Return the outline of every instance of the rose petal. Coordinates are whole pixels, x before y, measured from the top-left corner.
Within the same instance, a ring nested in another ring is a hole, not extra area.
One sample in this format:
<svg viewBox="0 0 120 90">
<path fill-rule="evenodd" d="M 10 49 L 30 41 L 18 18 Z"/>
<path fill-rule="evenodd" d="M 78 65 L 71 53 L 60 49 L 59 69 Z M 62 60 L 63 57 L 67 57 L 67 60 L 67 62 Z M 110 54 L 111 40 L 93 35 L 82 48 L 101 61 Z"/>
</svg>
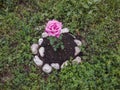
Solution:
<svg viewBox="0 0 120 90">
<path fill-rule="evenodd" d="M 62 27 L 62 23 L 56 20 L 52 20 L 48 21 L 47 25 L 46 23 L 45 31 L 49 36 L 53 36 L 58 37 L 60 36 Z"/>
</svg>

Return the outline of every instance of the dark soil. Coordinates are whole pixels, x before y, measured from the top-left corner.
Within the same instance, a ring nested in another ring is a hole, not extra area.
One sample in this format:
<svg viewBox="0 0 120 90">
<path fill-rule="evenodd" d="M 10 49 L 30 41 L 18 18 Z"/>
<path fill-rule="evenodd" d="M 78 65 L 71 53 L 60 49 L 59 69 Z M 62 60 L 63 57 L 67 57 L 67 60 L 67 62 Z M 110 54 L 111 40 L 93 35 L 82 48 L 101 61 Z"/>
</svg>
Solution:
<svg viewBox="0 0 120 90">
<path fill-rule="evenodd" d="M 58 64 L 63 65 L 61 64 L 67 60 L 71 60 L 69 59 L 72 58 L 74 59 L 76 56 L 74 56 L 75 50 L 75 46 L 77 46 L 75 42 L 74 41 L 75 38 L 69 33 L 64 33 L 62 37 L 62 40 L 64 47 L 63 51 L 61 48 L 57 49 L 57 51 L 54 51 L 53 47 L 51 46 L 48 39 L 46 38 L 44 38 L 44 40 L 41 46 L 39 47 L 44 47 L 45 49 L 45 54 L 44 52 L 45 56 L 44 57 L 40 57 L 40 54 L 39 57 L 42 58 L 40 59 L 44 61 L 44 65 L 46 63 L 50 64 L 53 63 L 60 63 Z M 79 53 L 77 56 L 82 56 L 82 53 Z M 79 40 L 81 40 L 80 37 Z"/>
</svg>

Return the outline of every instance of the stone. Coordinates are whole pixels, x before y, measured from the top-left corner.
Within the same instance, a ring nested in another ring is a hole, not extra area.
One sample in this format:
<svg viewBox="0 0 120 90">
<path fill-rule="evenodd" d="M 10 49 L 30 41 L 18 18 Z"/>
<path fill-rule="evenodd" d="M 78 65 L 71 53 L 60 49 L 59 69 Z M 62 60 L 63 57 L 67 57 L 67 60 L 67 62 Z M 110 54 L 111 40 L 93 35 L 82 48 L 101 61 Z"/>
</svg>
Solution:
<svg viewBox="0 0 120 90">
<path fill-rule="evenodd" d="M 59 68 L 60 70 L 60 65 L 57 63 L 52 63 L 51 65 L 53 68 L 58 70 Z"/>
<path fill-rule="evenodd" d="M 43 61 L 36 55 L 33 60 L 34 60 L 35 64 L 38 66 L 42 66 L 43 65 Z"/>
<path fill-rule="evenodd" d="M 74 35 L 70 34 L 75 40 L 76 37 Z"/>
<path fill-rule="evenodd" d="M 40 56 L 43 57 L 44 57 L 45 48 L 44 47 L 40 47 L 39 52 Z"/>
<path fill-rule="evenodd" d="M 68 33 L 69 31 L 69 29 L 67 28 L 63 28 L 61 31 L 61 33 Z"/>
<path fill-rule="evenodd" d="M 79 54 L 80 52 L 80 48 L 79 47 L 75 47 L 75 55 L 74 53 L 75 56 Z"/>
<path fill-rule="evenodd" d="M 79 63 L 77 64 L 81 63 L 81 59 L 78 55 L 72 62 L 74 64 L 75 63 Z"/>
<path fill-rule="evenodd" d="M 74 42 L 78 45 L 76 46 L 81 46 L 82 44 L 83 43 L 79 40 L 75 39 Z"/>
<path fill-rule="evenodd" d="M 42 33 L 42 38 L 44 38 L 48 37 L 48 34 L 45 32 Z"/>
<path fill-rule="evenodd" d="M 61 66 L 61 68 L 63 68 L 68 65 L 68 61 L 65 61 Z"/>
<path fill-rule="evenodd" d="M 38 44 L 32 44 L 31 49 L 31 50 L 33 54 L 37 54 L 38 52 Z"/>
<path fill-rule="evenodd" d="M 42 68 L 43 71 L 48 74 L 52 71 L 52 68 L 49 64 L 45 64 Z"/>
<path fill-rule="evenodd" d="M 41 45 L 43 41 L 43 38 L 40 38 L 38 42 L 39 45 Z"/>
</svg>

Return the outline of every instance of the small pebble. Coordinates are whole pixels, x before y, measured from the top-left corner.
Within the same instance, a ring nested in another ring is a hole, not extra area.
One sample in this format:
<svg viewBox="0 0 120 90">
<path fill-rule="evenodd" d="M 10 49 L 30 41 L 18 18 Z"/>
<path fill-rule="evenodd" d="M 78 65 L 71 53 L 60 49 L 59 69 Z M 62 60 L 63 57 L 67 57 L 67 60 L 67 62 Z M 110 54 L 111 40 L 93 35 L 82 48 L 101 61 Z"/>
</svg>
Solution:
<svg viewBox="0 0 120 90">
<path fill-rule="evenodd" d="M 61 33 L 68 33 L 69 31 L 69 29 L 67 28 L 63 28 L 61 31 Z"/>
<path fill-rule="evenodd" d="M 31 50 L 33 54 L 37 54 L 38 50 L 37 51 L 38 47 L 38 44 L 32 44 L 31 49 Z"/>
<path fill-rule="evenodd" d="M 74 35 L 70 34 L 75 40 L 76 37 Z"/>
<path fill-rule="evenodd" d="M 41 60 L 40 59 L 37 55 L 36 55 L 33 60 L 34 60 L 35 64 L 38 66 L 42 66 L 43 65 L 43 61 Z"/>
<path fill-rule="evenodd" d="M 65 61 L 61 66 L 61 68 L 63 68 L 68 65 L 68 61 Z"/>
<path fill-rule="evenodd" d="M 79 47 L 75 47 L 75 55 L 74 53 L 75 56 L 79 54 L 80 52 L 80 48 Z"/>
<path fill-rule="evenodd" d="M 43 31 L 42 36 L 44 38 L 48 37 L 48 35 L 45 31 L 44 33 Z"/>
<path fill-rule="evenodd" d="M 51 65 L 53 68 L 58 70 L 59 68 L 60 70 L 60 65 L 57 63 L 52 63 Z"/>
<path fill-rule="evenodd" d="M 81 58 L 78 56 L 72 61 L 73 65 L 74 63 L 78 63 L 78 65 L 81 61 Z"/>
<path fill-rule="evenodd" d="M 45 73 L 49 74 L 52 70 L 52 68 L 49 64 L 45 64 L 42 69 Z"/>
<path fill-rule="evenodd" d="M 44 57 L 45 48 L 44 47 L 40 47 L 39 52 L 40 56 L 43 57 Z"/>
<path fill-rule="evenodd" d="M 39 45 L 41 45 L 43 41 L 43 38 L 40 38 L 38 42 Z"/>
<path fill-rule="evenodd" d="M 76 46 L 81 46 L 82 44 L 83 43 L 79 40 L 75 39 L 74 42 L 78 45 Z"/>
</svg>

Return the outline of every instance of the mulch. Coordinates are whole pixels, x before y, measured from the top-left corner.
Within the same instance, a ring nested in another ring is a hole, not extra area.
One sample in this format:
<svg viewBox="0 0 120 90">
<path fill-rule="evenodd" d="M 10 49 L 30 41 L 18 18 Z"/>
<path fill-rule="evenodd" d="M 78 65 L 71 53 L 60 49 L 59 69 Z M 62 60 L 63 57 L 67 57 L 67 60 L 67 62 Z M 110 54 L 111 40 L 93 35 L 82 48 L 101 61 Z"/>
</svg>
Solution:
<svg viewBox="0 0 120 90">
<path fill-rule="evenodd" d="M 51 46 L 49 40 L 47 38 L 43 38 L 43 42 L 40 47 L 44 47 L 45 49 L 44 55 L 45 53 L 44 57 L 41 57 L 38 52 L 38 56 L 39 56 L 42 61 L 43 59 L 44 64 L 43 65 L 46 63 L 50 65 L 52 63 L 59 63 L 60 65 L 64 64 L 62 63 L 66 61 L 66 60 L 70 60 L 70 58 L 74 59 L 76 56 L 74 56 L 75 51 L 75 47 L 77 46 L 75 42 L 74 41 L 75 38 L 71 35 L 73 34 L 68 33 L 64 33 L 62 37 L 62 43 L 63 41 L 64 49 L 63 50 L 60 48 L 57 49 L 57 51 L 54 51 L 53 47 Z M 83 39 L 79 36 L 78 35 L 76 39 L 80 40 Z M 81 51 L 77 56 L 79 56 L 81 57 L 83 54 Z"/>
</svg>

